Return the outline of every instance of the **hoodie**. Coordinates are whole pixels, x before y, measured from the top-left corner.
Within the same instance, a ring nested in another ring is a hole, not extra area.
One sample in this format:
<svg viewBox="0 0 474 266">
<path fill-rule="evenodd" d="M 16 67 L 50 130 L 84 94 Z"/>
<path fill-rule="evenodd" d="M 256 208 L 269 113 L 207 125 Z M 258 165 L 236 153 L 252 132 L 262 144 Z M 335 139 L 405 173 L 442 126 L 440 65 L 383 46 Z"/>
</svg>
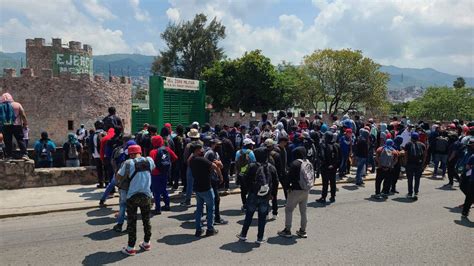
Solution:
<svg viewBox="0 0 474 266">
<path fill-rule="evenodd" d="M 105 155 L 105 150 L 107 142 L 113 138 L 114 136 L 115 138 L 115 129 L 113 128 L 111 128 L 107 131 L 107 135 L 102 138 L 100 144 L 100 157 L 102 161 L 104 161 L 106 156 Z"/>
<path fill-rule="evenodd" d="M 290 189 L 291 190 L 302 190 L 301 186 L 299 184 L 300 177 L 301 163 L 300 159 L 305 159 L 306 157 L 306 149 L 303 147 L 298 147 L 293 150 L 293 159 L 294 159 L 291 163 L 289 167 L 289 171 L 287 181 L 286 187 Z"/>
<path fill-rule="evenodd" d="M 158 149 L 162 147 L 164 143 L 163 137 L 158 135 L 159 136 L 153 136 L 151 140 L 151 141 L 153 148 L 150 152 L 150 156 L 155 162 L 159 159 L 157 158 L 156 158 L 158 153 Z M 175 162 L 178 158 L 177 156 L 170 147 L 167 146 L 165 147 L 169 154 L 171 162 Z M 155 167 L 152 172 L 152 176 L 155 176 L 160 175 L 160 172 L 158 168 L 159 167 Z"/>
<path fill-rule="evenodd" d="M 256 163 L 252 163 L 249 165 L 249 169 L 245 178 L 246 184 L 249 189 L 249 193 L 257 193 L 260 189 L 261 180 L 260 182 L 256 180 L 257 176 L 256 175 L 258 168 L 262 165 L 266 165 L 270 180 L 269 179 L 269 184 L 271 188 L 276 185 L 278 186 L 278 175 L 275 166 L 269 163 L 269 152 L 265 147 L 261 147 L 254 150 L 254 154 L 256 158 Z M 270 198 L 271 192 L 265 196 L 268 200 Z"/>
</svg>

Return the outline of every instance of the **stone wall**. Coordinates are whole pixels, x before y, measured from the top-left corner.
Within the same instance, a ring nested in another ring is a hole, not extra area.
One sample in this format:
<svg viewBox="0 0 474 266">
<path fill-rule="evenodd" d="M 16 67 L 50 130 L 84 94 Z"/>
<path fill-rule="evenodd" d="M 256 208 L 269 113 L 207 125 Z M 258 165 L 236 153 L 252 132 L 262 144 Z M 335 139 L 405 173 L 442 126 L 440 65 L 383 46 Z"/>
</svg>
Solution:
<svg viewBox="0 0 474 266">
<path fill-rule="evenodd" d="M 60 168 L 38 169 L 34 169 L 34 161 L 30 160 L 27 161 L 23 160 L 12 160 L 6 161 L 0 160 L 0 189 L 13 189 L 37 187 L 82 184 L 93 184 L 97 182 L 96 174 L 93 167 Z"/>
<path fill-rule="evenodd" d="M 243 116 L 238 112 L 233 113 L 229 112 L 212 112 L 209 116 L 209 123 L 213 126 L 217 125 L 217 124 L 222 126 L 224 125 L 233 126 L 235 122 L 239 122 L 242 125 L 249 126 L 251 122 L 257 122 L 261 120 L 261 113 L 256 113 L 254 117 L 252 117 L 251 113 L 246 113 Z M 268 120 L 273 120 L 275 115 L 272 112 L 268 113 Z"/>
<path fill-rule="evenodd" d="M 131 83 L 129 78 L 113 77 L 110 83 L 100 76 L 96 76 L 92 79 L 87 73 L 76 76 L 65 73 L 58 77 L 52 77 L 52 71 L 44 68 L 39 76 L 34 75 L 29 67 L 21 70 L 21 76 L 17 78 L 14 69 L 5 69 L 4 77 L 0 78 L 0 93 L 9 92 L 17 102 L 21 103 L 26 113 L 30 130 L 30 142 L 32 143 L 39 138 L 42 131 L 47 131 L 51 139 L 58 144 L 64 143 L 68 132 L 74 132 L 84 123 L 87 129 L 92 128 L 95 121 L 106 116 L 108 107 L 115 106 L 117 110 L 117 115 L 124 119 L 125 132 L 130 132 L 131 128 Z M 69 120 L 73 122 L 73 130 L 68 129 Z"/>
</svg>

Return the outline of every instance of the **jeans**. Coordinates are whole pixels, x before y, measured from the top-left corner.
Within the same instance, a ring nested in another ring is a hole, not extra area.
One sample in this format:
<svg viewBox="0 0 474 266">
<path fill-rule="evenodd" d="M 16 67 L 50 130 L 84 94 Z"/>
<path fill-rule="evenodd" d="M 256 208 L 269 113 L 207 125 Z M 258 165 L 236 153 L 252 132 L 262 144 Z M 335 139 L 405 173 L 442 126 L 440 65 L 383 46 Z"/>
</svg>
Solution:
<svg viewBox="0 0 474 266">
<path fill-rule="evenodd" d="M 356 183 L 362 183 L 362 175 L 365 174 L 364 171 L 365 168 L 367 163 L 368 158 L 358 157 L 357 160 L 357 170 L 355 180 L 356 178 Z"/>
<path fill-rule="evenodd" d="M 119 213 L 117 217 L 117 223 L 119 224 L 123 224 L 125 219 L 125 215 L 127 204 L 127 190 L 120 189 L 119 192 L 120 196 L 119 201 Z"/>
<path fill-rule="evenodd" d="M 203 212 L 204 203 L 206 204 L 207 220 L 207 230 L 213 230 L 214 228 L 214 193 L 212 189 L 212 187 L 210 190 L 203 192 L 196 192 L 196 199 L 197 203 L 196 207 L 195 220 L 196 231 L 201 231 L 201 219 Z"/>
<path fill-rule="evenodd" d="M 293 213 L 294 209 L 299 205 L 299 208 L 301 219 L 300 229 L 305 232 L 307 224 L 307 216 L 306 212 L 308 199 L 309 191 L 301 190 L 292 190 L 288 192 L 288 196 L 287 203 L 285 209 L 285 228 L 291 231 Z"/>
<path fill-rule="evenodd" d="M 240 194 L 242 203 L 244 210 L 246 207 L 246 203 L 247 199 L 248 189 L 245 183 L 245 182 L 240 181 L 240 191 L 241 189 Z"/>
<path fill-rule="evenodd" d="M 144 241 L 149 242 L 152 234 L 151 231 L 150 215 L 151 203 L 151 199 L 144 194 L 139 193 L 134 195 L 126 201 L 127 207 L 127 213 L 128 221 L 127 225 L 128 237 L 128 247 L 134 247 L 136 243 L 136 233 L 137 211 L 139 207 L 143 223 L 144 233 Z"/>
<path fill-rule="evenodd" d="M 159 175 L 152 175 L 152 179 L 151 177 L 152 183 L 151 188 L 153 195 L 155 203 L 155 209 L 157 212 L 161 211 L 161 198 L 162 196 L 166 207 L 169 207 L 170 203 L 170 201 L 168 193 L 166 187 L 167 189 L 167 184 L 168 176 L 165 174 L 161 174 Z"/>
<path fill-rule="evenodd" d="M 386 169 L 378 168 L 376 173 L 375 190 L 375 194 L 380 194 L 380 192 L 385 193 L 383 194 L 388 194 L 391 186 L 391 178 L 393 169 Z M 382 180 L 383 182 L 383 188 L 381 192 L 381 190 Z"/>
<path fill-rule="evenodd" d="M 2 130 L 4 138 L 5 148 L 5 153 L 6 157 L 12 157 L 13 151 L 13 137 L 15 137 L 17 143 L 20 150 L 21 155 L 25 155 L 27 154 L 27 150 L 23 139 L 24 135 L 23 133 L 23 129 L 21 125 L 4 125 Z"/>
<path fill-rule="evenodd" d="M 69 159 L 65 161 L 65 166 L 68 167 L 78 167 L 80 166 L 80 162 L 79 159 Z"/>
<path fill-rule="evenodd" d="M 111 181 L 107 186 L 101 198 L 101 200 L 105 202 L 109 194 L 111 193 L 113 193 L 111 192 L 115 190 L 116 181 L 114 176 Z"/>
<path fill-rule="evenodd" d="M 439 163 L 441 162 L 442 176 L 445 176 L 446 172 L 446 165 L 448 157 L 448 155 L 446 154 L 441 154 L 435 153 L 433 157 L 434 163 L 434 171 L 433 176 L 435 176 L 437 175 Z"/>
<path fill-rule="evenodd" d="M 342 159 L 341 164 L 339 168 L 339 176 L 341 177 L 345 176 L 348 172 L 349 160 L 349 153 L 345 154 L 342 154 Z"/>
<path fill-rule="evenodd" d="M 192 173 L 190 167 L 187 167 L 186 176 L 186 180 L 187 185 L 186 188 L 186 192 L 185 201 L 190 203 L 193 190 L 194 179 L 192 175 Z"/>
<path fill-rule="evenodd" d="M 417 193 L 419 192 L 420 180 L 422 173 L 422 167 L 421 165 L 417 166 L 411 165 L 407 165 L 406 170 L 407 179 L 408 183 L 408 193 L 411 194 L 413 193 L 413 178 L 415 182 L 414 192 Z"/>
<path fill-rule="evenodd" d="M 241 233 L 240 235 L 246 237 L 253 218 L 255 212 L 257 211 L 258 215 L 258 228 L 257 239 L 262 240 L 264 236 L 264 232 L 266 223 L 266 217 L 269 211 L 269 203 L 268 198 L 264 197 L 259 197 L 254 193 L 250 193 L 247 198 L 247 208 L 244 222 Z"/>
<path fill-rule="evenodd" d="M 322 198 L 326 199 L 328 192 L 328 187 L 330 182 L 331 190 L 331 198 L 334 198 L 336 194 L 336 170 L 334 169 L 335 170 L 331 170 L 323 171 L 321 173 L 322 177 L 322 181 L 323 185 L 321 197 Z"/>
</svg>

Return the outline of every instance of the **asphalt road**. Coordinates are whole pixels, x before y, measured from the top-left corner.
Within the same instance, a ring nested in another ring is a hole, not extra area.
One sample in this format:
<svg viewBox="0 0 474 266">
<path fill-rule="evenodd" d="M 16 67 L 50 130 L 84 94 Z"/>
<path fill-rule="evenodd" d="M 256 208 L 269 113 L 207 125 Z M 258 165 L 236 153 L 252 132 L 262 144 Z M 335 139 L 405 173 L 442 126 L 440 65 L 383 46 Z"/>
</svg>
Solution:
<svg viewBox="0 0 474 266">
<path fill-rule="evenodd" d="M 350 184 L 339 185 L 336 203 L 324 207 L 314 202 L 318 198 L 320 187 L 315 187 L 310 197 L 308 212 L 308 239 L 284 239 L 276 235 L 284 226 L 284 208 L 280 208 L 279 220 L 267 223 L 266 232 L 269 241 L 260 247 L 252 242 L 256 240 L 256 227 L 252 226 L 248 234 L 249 242 L 238 242 L 235 235 L 240 232 L 243 216 L 240 212 L 240 197 L 235 195 L 222 198 L 222 213 L 230 224 L 216 227 L 221 231 L 217 236 L 200 239 L 194 237 L 193 208 L 186 210 L 176 205 L 171 212 L 152 218 L 152 251 L 141 252 L 134 257 L 127 257 L 119 252 L 126 243 L 127 235 L 119 235 L 111 230 L 114 224 L 113 209 L 106 208 L 94 210 L 56 213 L 35 216 L 4 219 L 0 220 L 0 265 L 96 265 L 112 263 L 123 264 L 162 265 L 249 265 L 351 264 L 363 265 L 374 264 L 433 264 L 472 265 L 474 261 L 474 222 L 461 218 L 460 209 L 454 208 L 465 199 L 459 189 L 451 190 L 440 189 L 446 181 L 422 179 L 420 198 L 415 202 L 406 200 L 406 180 L 399 181 L 399 189 L 402 193 L 391 197 L 383 202 L 372 201 L 369 196 L 373 193 L 374 182 L 367 182 L 366 188 L 357 188 Z M 297 210 L 294 216 L 294 231 L 298 229 L 299 215 Z M 142 239 L 143 231 L 139 220 L 138 239 Z"/>
</svg>

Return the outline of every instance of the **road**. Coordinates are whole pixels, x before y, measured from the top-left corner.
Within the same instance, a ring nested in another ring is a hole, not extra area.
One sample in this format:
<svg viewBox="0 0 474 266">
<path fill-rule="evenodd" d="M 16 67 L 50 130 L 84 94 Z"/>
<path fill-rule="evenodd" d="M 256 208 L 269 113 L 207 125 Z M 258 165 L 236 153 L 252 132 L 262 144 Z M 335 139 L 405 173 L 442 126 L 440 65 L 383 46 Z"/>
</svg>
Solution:
<svg viewBox="0 0 474 266">
<path fill-rule="evenodd" d="M 465 219 L 461 220 L 460 209 L 455 208 L 464 198 L 459 189 L 451 190 L 441 189 L 445 181 L 422 179 L 420 198 L 417 202 L 408 201 L 403 197 L 406 192 L 406 180 L 399 181 L 399 189 L 402 193 L 382 202 L 372 201 L 369 196 L 373 193 L 374 182 L 367 182 L 366 188 L 358 188 L 350 184 L 339 185 L 336 203 L 324 207 L 314 202 L 319 195 L 319 187 L 315 187 L 310 197 L 308 216 L 308 239 L 283 239 L 275 234 L 284 227 L 284 207 L 280 208 L 280 217 L 275 221 L 267 223 L 266 232 L 269 241 L 260 247 L 253 243 L 256 239 L 256 227 L 252 226 L 248 234 L 249 242 L 238 242 L 235 236 L 240 231 L 243 217 L 240 213 L 240 199 L 238 194 L 222 198 L 222 214 L 231 222 L 227 225 L 218 226 L 219 234 L 213 237 L 198 239 L 194 237 L 193 207 L 186 211 L 177 205 L 168 214 L 152 217 L 152 251 L 141 252 L 134 257 L 127 257 L 119 252 L 127 240 L 127 235 L 119 235 L 111 230 L 114 224 L 113 209 L 106 208 L 94 210 L 56 213 L 35 216 L 0 219 L 0 265 L 95 265 L 113 263 L 121 264 L 164 265 L 238 265 L 257 264 L 261 265 L 344 264 L 441 264 L 468 265 L 474 263 L 473 243 L 474 239 L 474 222 Z M 295 231 L 300 220 L 297 210 L 294 219 Z M 142 239 L 143 231 L 139 220 L 138 239 Z"/>
</svg>

